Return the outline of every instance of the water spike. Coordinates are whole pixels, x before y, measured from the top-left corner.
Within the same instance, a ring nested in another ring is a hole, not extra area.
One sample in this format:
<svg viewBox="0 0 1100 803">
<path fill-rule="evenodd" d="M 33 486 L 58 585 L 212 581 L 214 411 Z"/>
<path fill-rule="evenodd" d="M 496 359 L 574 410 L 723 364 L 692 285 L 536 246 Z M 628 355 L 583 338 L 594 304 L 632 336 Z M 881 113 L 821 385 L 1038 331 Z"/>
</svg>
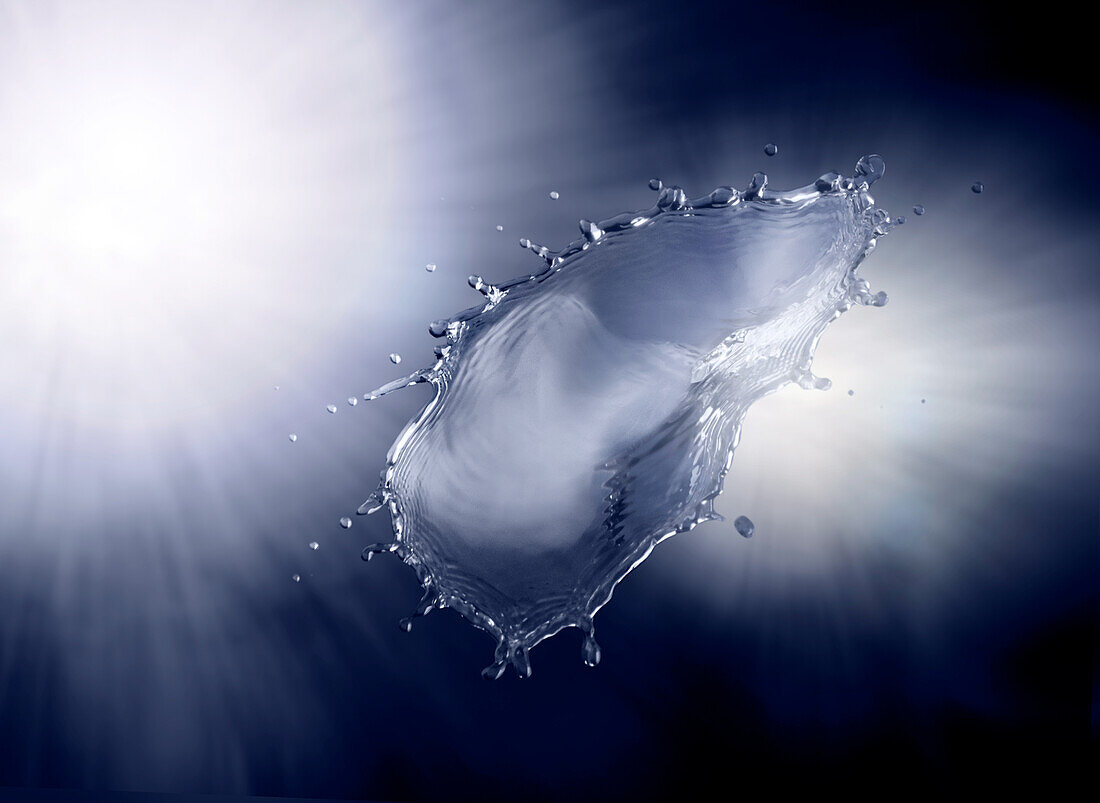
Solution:
<svg viewBox="0 0 1100 803">
<path fill-rule="evenodd" d="M 763 193 L 767 186 L 768 180 L 768 176 L 762 172 L 756 172 L 752 177 L 748 186 L 742 196 L 747 199 L 753 199 L 757 198 Z"/>
<path fill-rule="evenodd" d="M 855 172 L 857 184 L 866 188 L 873 184 L 883 176 L 885 171 L 885 163 L 882 157 L 877 154 L 864 155 L 859 159 L 855 167 Z"/>
<path fill-rule="evenodd" d="M 680 187 L 674 186 L 663 187 L 658 197 L 657 206 L 663 210 L 679 210 L 685 208 L 687 199 L 685 193 Z"/>
<path fill-rule="evenodd" d="M 517 647 L 512 649 L 511 654 L 511 662 L 517 674 L 521 678 L 529 678 L 532 673 L 527 647 Z"/>
<path fill-rule="evenodd" d="M 596 224 L 589 220 L 585 219 L 581 219 L 578 225 L 586 241 L 590 243 L 596 242 L 605 233 Z"/>
<path fill-rule="evenodd" d="M 501 636 L 498 641 L 494 654 L 494 661 L 482 671 L 482 676 L 487 679 L 492 680 L 499 680 L 503 675 L 509 663 L 509 655 L 506 640 Z"/>
<path fill-rule="evenodd" d="M 370 561 L 375 554 L 390 553 L 395 552 L 399 545 L 391 541 L 387 543 L 377 543 L 369 545 L 362 550 L 361 557 L 364 561 Z"/>
<path fill-rule="evenodd" d="M 370 495 L 357 509 L 357 515 L 364 515 L 373 514 L 384 506 L 384 501 L 376 491 Z"/>
<path fill-rule="evenodd" d="M 585 664 L 590 667 L 594 667 L 598 665 L 601 659 L 601 649 L 592 634 L 587 634 L 584 639 L 582 646 L 582 657 Z"/>
</svg>

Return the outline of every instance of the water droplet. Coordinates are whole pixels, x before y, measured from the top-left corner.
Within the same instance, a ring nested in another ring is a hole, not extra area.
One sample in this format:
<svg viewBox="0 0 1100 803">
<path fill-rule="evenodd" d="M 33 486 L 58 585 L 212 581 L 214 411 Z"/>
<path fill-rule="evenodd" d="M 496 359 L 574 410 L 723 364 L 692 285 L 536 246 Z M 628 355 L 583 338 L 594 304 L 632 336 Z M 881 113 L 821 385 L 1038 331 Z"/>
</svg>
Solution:
<svg viewBox="0 0 1100 803">
<path fill-rule="evenodd" d="M 425 265 L 425 270 L 430 273 L 434 272 L 437 267 L 435 263 L 429 263 Z"/>
<path fill-rule="evenodd" d="M 292 574 L 291 578 L 293 582 L 298 583 L 300 582 L 301 578 L 299 574 L 295 573 L 296 574 Z"/>
<path fill-rule="evenodd" d="M 319 543 L 315 541 L 311 541 L 308 545 L 310 549 L 316 551 L 319 547 Z"/>
<path fill-rule="evenodd" d="M 280 390 L 280 386 L 279 385 L 275 385 L 274 388 L 275 391 L 279 391 Z"/>
<path fill-rule="evenodd" d="M 584 663 L 590 667 L 594 667 L 599 664 L 601 657 L 601 650 L 593 635 L 587 634 L 582 645 L 582 655 Z"/>
<path fill-rule="evenodd" d="M 334 404 L 329 404 L 325 407 L 330 414 L 335 414 L 337 411 L 337 406 Z"/>
<path fill-rule="evenodd" d="M 896 225 L 905 225 L 907 218 L 903 215 L 899 215 L 895 220 Z"/>
<path fill-rule="evenodd" d="M 736 518 L 734 522 L 735 528 L 740 535 L 746 538 L 751 538 L 755 531 L 755 525 L 747 516 L 741 515 Z"/>
<path fill-rule="evenodd" d="M 348 397 L 347 402 L 349 406 L 356 406 L 358 403 L 358 398 L 354 396 L 350 396 L 352 397 Z"/>
<path fill-rule="evenodd" d="M 847 393 L 848 393 L 849 396 L 854 396 L 854 391 L 853 389 L 849 389 Z"/>
<path fill-rule="evenodd" d="M 399 353 L 389 353 L 389 360 L 395 365 L 399 364 L 402 359 Z"/>
<path fill-rule="evenodd" d="M 496 231 L 499 232 L 503 232 L 504 228 L 503 226 L 499 224 L 495 226 Z"/>
<path fill-rule="evenodd" d="M 339 523 L 342 528 L 346 529 L 350 529 L 353 523 L 351 518 L 346 516 L 339 519 Z"/>
<path fill-rule="evenodd" d="M 773 143 L 769 143 L 764 146 L 764 152 L 767 156 L 771 157 L 777 155 L 778 151 L 777 145 Z"/>
<path fill-rule="evenodd" d="M 922 398 L 921 401 L 922 404 L 924 404 L 926 403 L 926 399 Z"/>
<path fill-rule="evenodd" d="M 658 178 L 654 178 L 648 181 L 649 188 L 654 191 L 659 191 L 663 189 L 663 185 L 662 181 Z"/>
<path fill-rule="evenodd" d="M 973 193 L 978 194 L 982 193 L 984 189 L 984 184 L 979 181 L 972 183 L 971 189 Z"/>
<path fill-rule="evenodd" d="M 855 171 L 857 179 L 860 179 L 869 186 L 873 184 L 883 176 L 885 171 L 885 163 L 882 157 L 877 154 L 864 155 L 859 159 L 856 165 Z"/>
<path fill-rule="evenodd" d="M 293 443 L 297 441 L 298 437 L 296 434 L 292 433 L 288 435 L 288 437 L 289 441 Z"/>
<path fill-rule="evenodd" d="M 913 211 L 915 215 L 921 216 L 925 214 L 925 206 L 918 204 L 913 207 Z"/>
<path fill-rule="evenodd" d="M 549 194 L 550 199 L 555 200 L 559 199 L 560 195 L 558 191 L 551 191 Z"/>
</svg>

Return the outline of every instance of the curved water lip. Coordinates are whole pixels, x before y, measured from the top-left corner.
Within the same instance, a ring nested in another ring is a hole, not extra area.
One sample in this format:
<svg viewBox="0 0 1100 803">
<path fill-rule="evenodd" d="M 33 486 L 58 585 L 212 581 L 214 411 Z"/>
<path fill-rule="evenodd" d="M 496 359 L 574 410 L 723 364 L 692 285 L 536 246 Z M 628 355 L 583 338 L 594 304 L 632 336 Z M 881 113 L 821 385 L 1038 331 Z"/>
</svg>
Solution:
<svg viewBox="0 0 1100 803">
<path fill-rule="evenodd" d="M 854 304 L 884 305 L 885 293 L 872 294 L 855 269 L 893 224 L 867 192 L 886 167 L 879 156 L 862 157 L 852 178 L 827 173 L 811 185 L 788 192 L 772 192 L 759 172 L 742 192 L 723 186 L 703 198 L 689 200 L 681 189 L 650 182 L 660 193 L 654 208 L 598 222 L 580 220 L 581 238 L 556 252 L 525 240 L 520 243 L 544 259 L 540 271 L 497 285 L 469 277 L 485 303 L 429 327 L 443 341 L 434 364 L 365 395 L 367 400 L 413 384 L 430 382 L 436 394 L 393 442 L 379 487 L 358 512 L 389 509 L 394 539 L 363 550 L 366 557 L 392 551 L 416 570 L 425 592 L 414 617 L 448 606 L 496 637 L 499 645 L 485 676 L 498 678 L 510 663 L 522 677 L 531 673 L 527 650 L 568 625 L 584 630 L 583 660 L 593 666 L 599 659 L 592 618 L 610 598 L 616 584 L 664 539 L 710 519 L 738 440 L 742 418 L 752 402 L 794 380 L 807 389 L 830 385 L 809 372 L 816 343 L 827 325 Z"/>
</svg>

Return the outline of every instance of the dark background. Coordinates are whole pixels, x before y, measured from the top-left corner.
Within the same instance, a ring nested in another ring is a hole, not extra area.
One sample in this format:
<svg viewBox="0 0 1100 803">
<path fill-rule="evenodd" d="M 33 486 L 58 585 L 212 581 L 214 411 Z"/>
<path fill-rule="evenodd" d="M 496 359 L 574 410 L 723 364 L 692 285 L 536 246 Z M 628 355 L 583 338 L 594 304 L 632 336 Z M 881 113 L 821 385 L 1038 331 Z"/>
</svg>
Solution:
<svg viewBox="0 0 1100 803">
<path fill-rule="evenodd" d="M 326 5 L 348 22 L 338 46 L 351 51 L 384 39 L 389 56 L 368 78 L 393 88 L 390 107 L 366 106 L 310 90 L 334 54 L 309 42 L 311 4 L 247 7 L 227 43 L 286 17 L 280 52 L 304 53 L 291 69 L 303 118 L 323 125 L 401 115 L 382 179 L 350 155 L 344 184 L 331 173 L 308 174 L 302 195 L 340 216 L 341 229 L 312 228 L 299 255 L 304 276 L 331 258 L 356 267 L 324 291 L 343 301 L 327 315 L 272 323 L 241 294 L 232 326 L 256 319 L 297 348 L 250 343 L 250 371 L 225 395 L 182 392 L 171 416 L 82 416 L 60 404 L 19 405 L 27 387 L 10 374 L 4 384 L 0 481 L 0 786 L 13 796 L 35 789 L 400 800 L 681 799 L 842 789 L 853 795 L 1012 790 L 1034 781 L 1056 796 L 1097 763 L 1097 466 L 1097 109 L 1088 90 L 1086 25 L 1057 6 L 1016 14 L 947 4 L 545 3 Z M 430 616 L 406 636 L 394 626 L 419 597 L 413 573 L 392 558 L 362 564 L 358 550 L 388 533 L 381 516 L 337 526 L 373 489 L 388 443 L 426 397 L 422 387 L 352 410 L 343 401 L 397 375 L 384 356 L 398 350 L 412 368 L 431 359 L 425 322 L 473 303 L 466 274 L 502 278 L 531 268 L 513 241 L 522 234 L 555 245 L 575 237 L 574 221 L 649 205 L 645 181 L 657 175 L 698 195 L 767 168 L 775 187 L 799 186 L 870 151 L 887 158 L 879 203 L 910 218 L 866 263 L 869 277 L 893 296 L 885 310 L 855 310 L 826 332 L 815 366 L 838 384 L 827 395 L 786 390 L 751 413 L 719 511 L 752 514 L 759 532 L 746 542 L 718 523 L 668 541 L 624 582 L 596 622 L 605 659 L 596 670 L 581 665 L 579 634 L 569 630 L 533 650 L 531 679 L 481 680 L 493 644 L 450 612 Z M 68 395 L 67 368 L 42 353 L 49 400 Z M 309 293 L 309 285 L 284 279 L 283 294 Z M 212 340 L 203 358 L 230 360 Z M 216 31 L 222 17 L 194 18 Z M 11 13 L 3 35 L 20 35 Z"/>
</svg>

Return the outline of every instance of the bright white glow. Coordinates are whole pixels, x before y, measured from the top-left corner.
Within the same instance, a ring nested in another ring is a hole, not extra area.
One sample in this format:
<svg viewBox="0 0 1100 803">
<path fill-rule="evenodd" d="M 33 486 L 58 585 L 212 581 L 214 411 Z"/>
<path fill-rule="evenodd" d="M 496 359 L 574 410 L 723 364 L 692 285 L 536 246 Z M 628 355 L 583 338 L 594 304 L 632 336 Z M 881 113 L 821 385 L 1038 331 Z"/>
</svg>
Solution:
<svg viewBox="0 0 1100 803">
<path fill-rule="evenodd" d="M 192 415 L 196 409 L 238 394 L 264 371 L 305 348 L 297 323 L 316 336 L 343 303 L 351 266 L 330 252 L 353 218 L 363 219 L 362 198 L 393 166 L 394 115 L 346 119 L 349 101 L 359 110 L 393 107 L 380 93 L 394 92 L 393 82 L 380 80 L 376 66 L 386 60 L 362 18 L 366 8 L 326 3 L 270 18 L 240 6 L 111 3 L 13 6 L 0 15 L 4 52 L 0 57 L 0 302 L 1 402 L 36 406 L 35 389 L 46 380 L 69 396 L 72 414 L 110 428 Z M 366 228 L 358 234 L 367 245 L 376 232 Z"/>
</svg>

